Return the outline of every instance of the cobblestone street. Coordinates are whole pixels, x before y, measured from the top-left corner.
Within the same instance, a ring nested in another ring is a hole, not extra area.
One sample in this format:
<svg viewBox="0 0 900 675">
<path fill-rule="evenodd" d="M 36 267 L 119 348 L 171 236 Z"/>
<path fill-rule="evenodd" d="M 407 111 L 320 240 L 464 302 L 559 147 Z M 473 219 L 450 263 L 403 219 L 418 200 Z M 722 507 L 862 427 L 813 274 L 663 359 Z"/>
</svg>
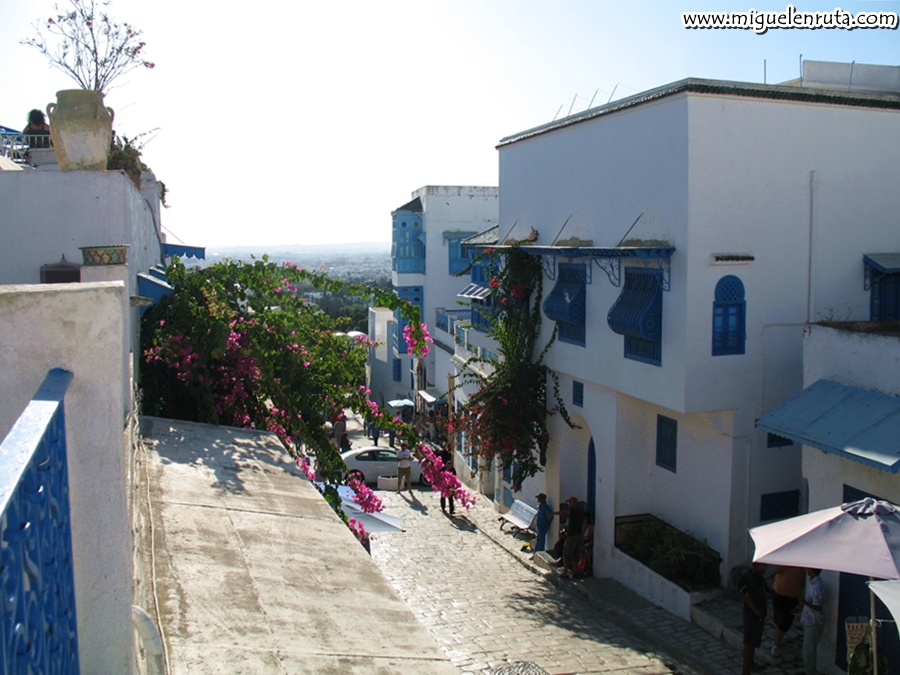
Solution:
<svg viewBox="0 0 900 675">
<path fill-rule="evenodd" d="M 553 674 L 619 673 L 625 675 L 696 674 L 694 670 L 677 663 L 619 626 L 613 617 L 606 617 L 588 601 L 554 586 L 541 576 L 525 568 L 475 526 L 476 520 L 497 520 L 489 504 L 480 502 L 475 508 L 483 511 L 468 514 L 460 508 L 455 519 L 442 514 L 438 496 L 429 489 L 415 488 L 414 497 L 379 491 L 387 512 L 404 518 L 405 532 L 379 533 L 372 538 L 372 557 L 422 624 L 432 633 L 462 673 L 480 673 L 491 667 L 522 661 L 534 662 Z"/>
</svg>

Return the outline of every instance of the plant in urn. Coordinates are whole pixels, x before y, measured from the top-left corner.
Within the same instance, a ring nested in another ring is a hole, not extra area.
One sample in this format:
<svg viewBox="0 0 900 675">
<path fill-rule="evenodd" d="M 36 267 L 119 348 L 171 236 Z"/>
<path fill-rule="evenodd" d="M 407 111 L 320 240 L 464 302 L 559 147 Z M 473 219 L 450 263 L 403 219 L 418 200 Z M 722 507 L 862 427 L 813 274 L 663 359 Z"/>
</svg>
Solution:
<svg viewBox="0 0 900 675">
<path fill-rule="evenodd" d="M 21 44 L 33 46 L 48 58 L 51 65 L 69 75 L 82 88 L 57 92 L 57 102 L 47 105 L 52 141 L 60 169 L 64 171 L 82 169 L 105 170 L 112 139 L 113 110 L 104 105 L 104 95 L 117 77 L 141 67 L 152 68 L 156 65 L 144 59 L 142 53 L 145 43 L 139 39 L 143 32 L 126 23 L 116 22 L 109 17 L 108 10 L 112 0 L 68 0 L 72 8 L 64 11 L 54 4 L 56 16 L 34 24 L 37 36 L 22 40 Z"/>
</svg>

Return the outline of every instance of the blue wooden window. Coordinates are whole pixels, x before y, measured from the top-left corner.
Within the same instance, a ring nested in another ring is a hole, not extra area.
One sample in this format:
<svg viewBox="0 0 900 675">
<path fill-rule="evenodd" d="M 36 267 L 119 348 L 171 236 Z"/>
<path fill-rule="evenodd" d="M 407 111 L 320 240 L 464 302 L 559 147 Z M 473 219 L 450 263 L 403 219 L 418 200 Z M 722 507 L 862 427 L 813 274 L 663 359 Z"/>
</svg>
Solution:
<svg viewBox="0 0 900 675">
<path fill-rule="evenodd" d="M 675 473 L 677 466 L 677 421 L 659 414 L 657 420 L 656 463 L 659 466 Z"/>
<path fill-rule="evenodd" d="M 475 232 L 444 232 L 443 235 L 448 247 L 448 269 L 450 274 L 455 275 L 462 273 L 470 263 L 469 257 L 462 249 L 462 241 L 476 234 Z"/>
<path fill-rule="evenodd" d="M 393 313 L 395 318 L 394 325 L 394 338 L 393 340 L 396 353 L 403 355 L 408 353 L 408 346 L 403 336 L 403 331 L 409 321 L 397 310 Z M 394 287 L 394 292 L 399 298 L 407 300 L 419 308 L 420 317 L 423 311 L 423 286 L 405 286 L 403 287 Z"/>
<path fill-rule="evenodd" d="M 394 358 L 392 364 L 392 379 L 397 382 L 401 381 L 402 369 L 402 362 L 400 358 Z"/>
<path fill-rule="evenodd" d="M 662 303 L 662 281 L 660 273 L 654 270 L 630 267 L 625 269 L 625 279 L 621 293 L 609 311 L 607 321 L 612 331 L 624 336 L 624 357 L 656 365 L 661 365 Z"/>
<path fill-rule="evenodd" d="M 799 489 L 788 491 L 765 494 L 761 496 L 760 519 L 761 522 L 773 521 L 793 517 L 799 515 L 800 493 Z"/>
<path fill-rule="evenodd" d="M 870 305 L 870 320 L 876 321 L 900 320 L 900 274 L 896 273 L 873 275 L 871 284 Z"/>
<path fill-rule="evenodd" d="M 426 251 L 424 241 L 423 213 L 405 210 L 399 210 L 393 213 L 392 248 L 392 270 L 401 273 L 425 273 L 425 268 Z"/>
<path fill-rule="evenodd" d="M 793 441 L 791 439 L 780 436 L 772 433 L 767 433 L 767 447 L 770 448 L 779 447 L 783 447 L 793 445 Z"/>
<path fill-rule="evenodd" d="M 582 382 L 577 381 L 573 381 L 572 397 L 572 401 L 573 405 L 579 407 L 583 407 L 584 395 L 584 386 Z"/>
<path fill-rule="evenodd" d="M 740 354 L 745 354 L 745 343 L 746 329 L 745 325 L 746 307 L 744 286 L 740 279 L 732 274 L 720 279 L 715 288 L 715 298 L 713 309 L 712 356 Z"/>
<path fill-rule="evenodd" d="M 585 270 L 584 265 L 566 264 L 560 264 L 558 268 L 556 285 L 546 299 L 543 306 L 544 312 L 547 317 L 557 323 L 558 339 L 563 342 L 585 346 L 585 303 L 586 293 Z"/>
</svg>

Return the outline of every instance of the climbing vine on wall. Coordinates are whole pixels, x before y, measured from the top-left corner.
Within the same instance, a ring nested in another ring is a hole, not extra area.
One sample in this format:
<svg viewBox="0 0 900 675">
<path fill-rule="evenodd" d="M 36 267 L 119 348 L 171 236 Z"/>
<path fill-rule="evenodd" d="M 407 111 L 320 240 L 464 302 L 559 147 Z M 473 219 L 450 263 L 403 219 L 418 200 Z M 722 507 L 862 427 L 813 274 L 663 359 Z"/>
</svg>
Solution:
<svg viewBox="0 0 900 675">
<path fill-rule="evenodd" d="M 499 358 L 475 357 L 468 359 L 468 365 L 486 364 L 491 374 L 483 378 L 466 368 L 456 387 L 474 384 L 478 388 L 464 403 L 450 423 L 450 431 L 462 431 L 467 434 L 477 455 L 484 459 L 487 466 L 496 461 L 504 471 L 513 468 L 512 481 L 515 486 L 544 469 L 550 437 L 547 426 L 548 417 L 559 413 L 570 427 L 574 427 L 559 393 L 557 375 L 544 364 L 546 354 L 556 338 L 555 329 L 548 343 L 537 353 L 541 323 L 542 271 L 539 258 L 528 253 L 524 246 L 537 240 L 537 232 L 532 229 L 529 237 L 501 249 L 485 249 L 472 264 L 482 265 L 491 290 L 490 303 L 469 303 L 473 312 L 478 312 L 489 326 L 488 334 L 497 341 L 500 353 Z M 552 396 L 555 405 L 548 409 L 548 396 Z"/>
</svg>

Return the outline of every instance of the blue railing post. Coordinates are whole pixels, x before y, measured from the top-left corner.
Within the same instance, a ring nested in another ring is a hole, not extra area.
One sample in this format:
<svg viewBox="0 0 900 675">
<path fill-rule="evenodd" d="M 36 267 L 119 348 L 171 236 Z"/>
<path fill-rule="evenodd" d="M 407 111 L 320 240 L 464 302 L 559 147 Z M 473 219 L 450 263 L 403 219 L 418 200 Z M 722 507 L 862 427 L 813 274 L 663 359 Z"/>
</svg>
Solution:
<svg viewBox="0 0 900 675">
<path fill-rule="evenodd" d="M 63 399 L 73 374 L 59 368 L 50 371 L 36 394 L 0 445 L 0 673 L 22 675 L 53 673 L 77 675 L 79 671 L 65 429 Z"/>
</svg>

